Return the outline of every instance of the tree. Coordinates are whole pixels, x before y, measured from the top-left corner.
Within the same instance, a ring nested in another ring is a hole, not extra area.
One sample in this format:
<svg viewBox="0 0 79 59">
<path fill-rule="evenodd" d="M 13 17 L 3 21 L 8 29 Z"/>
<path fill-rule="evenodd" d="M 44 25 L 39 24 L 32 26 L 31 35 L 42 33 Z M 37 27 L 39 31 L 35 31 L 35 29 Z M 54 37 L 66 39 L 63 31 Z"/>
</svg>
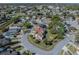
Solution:
<svg viewBox="0 0 79 59">
<path fill-rule="evenodd" d="M 10 29 L 8 28 L 6 28 L 2 31 L 5 32 L 6 32 Z"/>
<path fill-rule="evenodd" d="M 27 28 L 31 28 L 32 26 L 30 22 L 25 22 L 23 25 Z"/>
<path fill-rule="evenodd" d="M 60 21 L 60 17 L 58 15 L 54 15 L 56 16 L 53 16 L 51 20 L 52 22 L 52 23 L 56 24 Z"/>
<path fill-rule="evenodd" d="M 48 39 L 45 39 L 44 41 L 45 45 L 52 45 L 53 44 L 52 41 L 48 41 Z"/>
<path fill-rule="evenodd" d="M 57 37 L 55 38 L 59 39 L 63 39 L 64 37 L 65 29 L 64 25 L 61 21 L 60 17 L 58 15 L 54 15 L 56 16 L 53 16 L 51 20 L 53 22 L 50 23 L 48 28 L 50 32 L 52 35 L 57 34 Z"/>
<path fill-rule="evenodd" d="M 64 39 L 64 38 L 63 34 L 58 34 L 57 39 Z"/>
<path fill-rule="evenodd" d="M 48 29 L 51 29 L 53 25 L 52 21 L 51 23 L 49 23 Z"/>
<path fill-rule="evenodd" d="M 40 41 L 36 39 L 35 42 L 35 43 L 39 44 L 40 42 Z"/>
<path fill-rule="evenodd" d="M 43 40 L 45 41 L 43 42 L 47 45 L 52 45 L 52 41 Z"/>
<path fill-rule="evenodd" d="M 4 38 L 4 37 L 1 33 L 0 35 L 0 39 Z"/>
<path fill-rule="evenodd" d="M 26 55 L 32 55 L 32 52 L 28 50 L 26 51 L 24 51 L 23 54 Z"/>
</svg>

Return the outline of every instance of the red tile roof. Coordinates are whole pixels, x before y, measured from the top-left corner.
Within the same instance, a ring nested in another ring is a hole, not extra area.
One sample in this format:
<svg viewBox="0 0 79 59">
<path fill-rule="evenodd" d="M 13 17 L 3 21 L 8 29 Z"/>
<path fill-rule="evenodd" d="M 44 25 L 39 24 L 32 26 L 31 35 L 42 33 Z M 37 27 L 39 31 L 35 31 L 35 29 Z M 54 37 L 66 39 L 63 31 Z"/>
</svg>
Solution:
<svg viewBox="0 0 79 59">
<path fill-rule="evenodd" d="M 43 28 L 42 28 L 39 26 L 38 25 L 35 29 L 36 32 L 39 33 L 43 33 Z"/>
</svg>

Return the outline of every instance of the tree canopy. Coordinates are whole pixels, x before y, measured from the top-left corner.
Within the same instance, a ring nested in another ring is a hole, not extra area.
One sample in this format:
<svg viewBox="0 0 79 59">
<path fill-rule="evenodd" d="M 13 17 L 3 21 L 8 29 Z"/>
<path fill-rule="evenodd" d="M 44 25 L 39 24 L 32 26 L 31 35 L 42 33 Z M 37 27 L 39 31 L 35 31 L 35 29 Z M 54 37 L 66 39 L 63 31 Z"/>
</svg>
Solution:
<svg viewBox="0 0 79 59">
<path fill-rule="evenodd" d="M 23 25 L 27 28 L 31 28 L 32 26 L 30 22 L 25 22 Z"/>
</svg>

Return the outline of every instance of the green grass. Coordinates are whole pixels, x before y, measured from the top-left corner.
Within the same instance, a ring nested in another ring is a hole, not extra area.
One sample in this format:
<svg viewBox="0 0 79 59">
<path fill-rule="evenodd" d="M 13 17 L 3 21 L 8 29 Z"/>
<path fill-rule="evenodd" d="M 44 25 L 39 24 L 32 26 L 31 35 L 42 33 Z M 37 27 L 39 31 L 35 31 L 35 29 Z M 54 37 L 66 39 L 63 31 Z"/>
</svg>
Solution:
<svg viewBox="0 0 79 59">
<path fill-rule="evenodd" d="M 53 34 L 48 31 L 47 36 L 48 36 L 47 39 L 48 41 L 52 41 L 53 40 L 54 42 L 56 35 L 57 37 L 57 34 Z"/>
<path fill-rule="evenodd" d="M 26 51 L 25 52 L 24 50 L 23 55 L 32 55 L 32 52 L 28 50 Z"/>
<path fill-rule="evenodd" d="M 57 34 L 52 34 L 48 28 L 47 39 L 49 41 L 54 41 L 52 42 L 56 41 L 60 41 L 64 39 L 64 36 L 62 35 L 60 35 L 56 33 Z"/>
<path fill-rule="evenodd" d="M 79 10 L 79 7 L 77 6 L 66 6 L 65 9 L 68 10 Z"/>
<path fill-rule="evenodd" d="M 71 45 L 67 48 L 73 53 L 76 53 L 76 49 L 77 51 L 76 47 L 75 47 Z"/>
<path fill-rule="evenodd" d="M 23 49 L 23 47 L 20 47 L 15 49 L 17 51 L 19 51 Z"/>
<path fill-rule="evenodd" d="M 60 55 L 64 55 L 64 50 L 63 50 L 58 54 Z"/>
<path fill-rule="evenodd" d="M 75 40 L 78 41 L 79 41 L 79 34 L 78 32 L 75 36 Z"/>
<path fill-rule="evenodd" d="M 22 25 L 27 28 L 31 28 L 32 26 L 30 22 L 26 22 Z"/>
<path fill-rule="evenodd" d="M 24 34 L 25 33 L 29 32 L 29 30 L 27 29 L 23 29 Z"/>
<path fill-rule="evenodd" d="M 32 44 L 38 47 L 39 48 L 44 49 L 42 50 L 51 51 L 49 50 L 53 49 L 54 46 L 52 45 L 45 45 L 45 44 L 42 40 L 41 42 L 37 44 L 36 42 L 35 44 L 35 39 L 33 39 L 33 38 L 29 36 L 29 40 L 28 41 Z"/>
<path fill-rule="evenodd" d="M 66 30 L 63 23 L 61 22 L 61 18 L 57 15 L 56 15 L 52 17 L 51 22 L 48 27 L 48 33 L 52 40 L 54 37 L 59 40 L 60 39 L 64 39 L 64 35 Z M 55 35 L 56 35 L 56 36 L 55 37 Z"/>
</svg>

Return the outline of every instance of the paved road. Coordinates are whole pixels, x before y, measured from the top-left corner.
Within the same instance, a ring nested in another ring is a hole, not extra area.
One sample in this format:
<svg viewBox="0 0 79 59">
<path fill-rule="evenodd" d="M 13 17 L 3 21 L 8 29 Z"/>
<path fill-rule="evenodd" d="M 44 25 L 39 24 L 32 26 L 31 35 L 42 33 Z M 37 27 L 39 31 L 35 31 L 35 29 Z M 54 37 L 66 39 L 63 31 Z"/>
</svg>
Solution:
<svg viewBox="0 0 79 59">
<path fill-rule="evenodd" d="M 65 45 L 68 44 L 70 41 L 74 40 L 74 35 L 68 34 L 66 35 L 67 37 L 64 38 L 64 40 L 61 41 L 51 51 L 45 51 L 31 44 L 31 43 L 28 42 L 28 38 L 27 38 L 28 37 L 28 33 L 25 34 L 24 33 L 21 40 L 22 43 L 25 48 L 27 50 L 27 49 L 37 54 L 39 54 L 39 55 L 58 55 L 60 51 L 62 50 L 63 47 L 64 47 Z M 75 23 L 75 22 L 74 22 Z M 72 23 L 71 24 L 72 24 Z M 78 25 L 78 24 L 77 24 Z M 78 27 L 78 26 L 77 27 Z M 32 31 L 32 30 L 31 30 Z"/>
<path fill-rule="evenodd" d="M 42 55 L 56 55 L 60 52 L 64 45 L 65 45 L 70 41 L 68 40 L 70 39 L 66 38 L 60 42 L 50 51 L 45 51 L 35 46 L 28 42 L 28 37 L 27 39 L 28 33 L 25 34 L 23 34 L 21 41 L 25 49 L 27 50 L 27 49 L 37 54 Z"/>
<path fill-rule="evenodd" d="M 26 50 L 28 49 L 29 50 L 37 54 L 42 55 L 58 55 L 59 53 L 65 45 L 69 43 L 69 42 L 74 40 L 74 34 L 71 35 L 70 33 L 73 33 L 71 32 L 68 34 L 66 34 L 66 38 L 65 36 L 64 40 L 60 41 L 51 51 L 45 51 L 35 46 L 28 42 L 28 38 L 26 37 L 28 37 L 28 33 L 24 34 L 23 35 L 21 41 Z M 78 29 L 78 27 L 79 25 L 77 23 L 78 26 L 75 25 L 73 26 L 76 26 Z M 71 25 L 72 25 L 71 21 L 70 24 Z M 72 22 L 75 23 L 77 22 Z M 32 32 L 32 29 L 31 30 Z"/>
<path fill-rule="evenodd" d="M 60 51 L 61 51 L 64 46 L 70 42 L 69 38 L 68 37 L 66 38 L 57 44 L 52 51 L 53 55 L 58 55 Z"/>
</svg>

